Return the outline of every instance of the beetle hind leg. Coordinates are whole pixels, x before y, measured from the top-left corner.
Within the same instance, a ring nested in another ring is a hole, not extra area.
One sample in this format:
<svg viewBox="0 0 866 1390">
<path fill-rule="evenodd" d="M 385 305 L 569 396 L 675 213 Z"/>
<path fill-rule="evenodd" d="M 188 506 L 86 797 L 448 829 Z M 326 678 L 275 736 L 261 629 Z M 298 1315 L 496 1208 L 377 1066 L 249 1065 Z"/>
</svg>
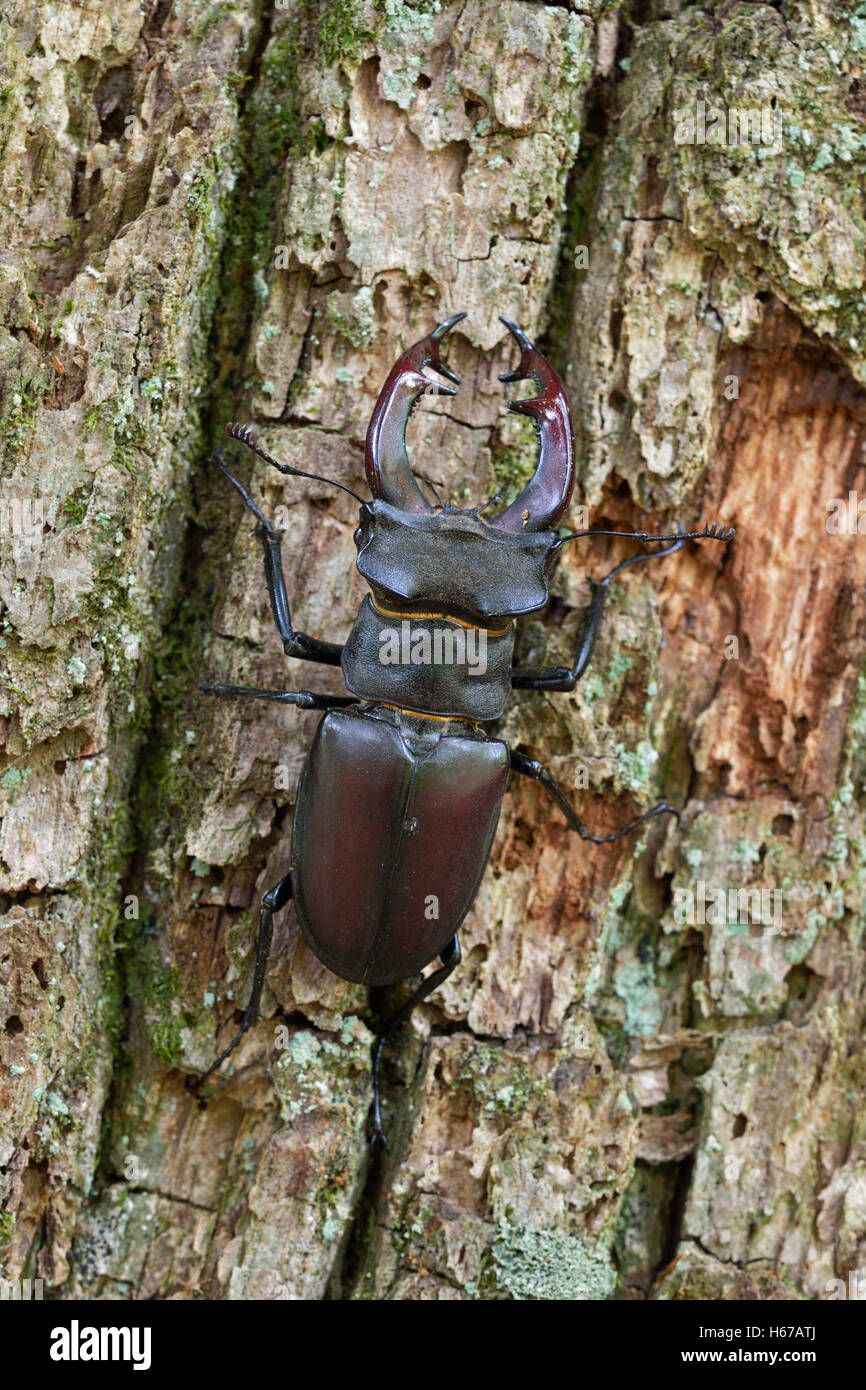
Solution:
<svg viewBox="0 0 866 1390">
<path fill-rule="evenodd" d="M 672 814 L 679 820 L 679 812 L 663 798 L 657 805 L 639 816 L 620 829 L 608 835 L 598 835 L 589 830 L 577 815 L 561 787 L 551 773 L 538 761 L 516 751 L 510 751 L 510 767 L 517 773 L 540 782 L 551 797 L 559 806 L 566 818 L 570 828 L 576 831 L 582 839 L 598 844 L 614 842 L 647 821 L 661 814 Z"/>
<path fill-rule="evenodd" d="M 287 904 L 293 892 L 290 872 L 262 897 L 253 982 L 250 997 L 241 1027 L 233 1039 L 205 1072 L 195 1077 L 186 1077 L 186 1089 L 202 1103 L 210 1097 L 201 1096 L 201 1088 L 235 1050 L 246 1033 L 258 1019 L 259 1009 L 272 941 L 274 914 Z"/>
<path fill-rule="evenodd" d="M 381 1069 L 383 1053 L 387 1040 L 409 1017 L 415 1008 L 446 980 L 461 961 L 462 955 L 458 936 L 456 932 L 440 954 L 441 966 L 422 981 L 407 1001 L 384 1020 L 379 1031 L 373 1051 L 373 1120 L 370 1143 L 374 1145 L 380 1143 L 387 1147 L 387 1142 L 382 1123 L 381 1098 Z"/>
</svg>

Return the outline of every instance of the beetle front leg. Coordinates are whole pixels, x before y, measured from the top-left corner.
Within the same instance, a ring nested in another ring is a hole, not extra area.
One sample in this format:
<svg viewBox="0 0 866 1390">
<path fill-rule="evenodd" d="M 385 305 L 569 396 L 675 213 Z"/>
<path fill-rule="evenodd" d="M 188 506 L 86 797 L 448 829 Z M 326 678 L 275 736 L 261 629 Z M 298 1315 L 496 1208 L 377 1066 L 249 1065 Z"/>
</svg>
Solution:
<svg viewBox="0 0 866 1390">
<path fill-rule="evenodd" d="M 462 956 L 458 935 L 455 934 L 440 954 L 441 967 L 424 979 L 408 1000 L 384 1021 L 379 1031 L 373 1052 L 373 1124 L 370 1140 L 371 1144 L 381 1143 L 388 1147 L 382 1124 L 381 1099 L 381 1068 L 383 1052 L 388 1037 L 406 1021 L 417 1006 L 445 981 L 459 964 Z"/>
<path fill-rule="evenodd" d="M 559 667 L 544 669 L 516 668 L 512 671 L 511 682 L 513 689 L 546 690 L 556 692 L 568 692 L 572 690 L 585 671 L 596 643 L 608 589 L 612 581 L 625 569 L 631 566 L 667 556 L 681 549 L 685 537 L 661 550 L 633 556 L 622 561 L 600 581 L 590 580 L 591 590 L 590 610 L 580 636 L 577 654 L 572 667 Z"/>
<path fill-rule="evenodd" d="M 343 645 L 323 641 L 293 630 L 281 554 L 281 534 L 263 514 L 246 489 L 229 471 L 223 463 L 221 452 L 217 451 L 211 459 L 240 494 L 245 504 L 257 518 L 256 532 L 263 549 L 265 573 L 273 619 L 283 643 L 286 655 L 299 659 L 340 666 Z"/>
<path fill-rule="evenodd" d="M 237 1034 L 206 1071 L 197 1077 L 186 1077 L 186 1089 L 203 1104 L 209 1097 L 201 1096 L 200 1089 L 236 1048 L 245 1034 L 257 1022 L 272 940 L 274 914 L 287 904 L 292 896 L 291 872 L 262 896 L 253 982 L 250 997 L 243 1021 Z"/>
<path fill-rule="evenodd" d="M 641 815 L 619 830 L 608 835 L 596 835 L 580 820 L 563 791 L 550 772 L 539 762 L 515 751 L 510 751 L 510 767 L 519 774 L 540 782 L 562 810 L 570 827 L 584 839 L 598 844 L 610 843 L 627 834 L 646 821 L 660 814 L 669 813 L 679 818 L 679 813 L 663 798 L 657 805 Z"/>
</svg>

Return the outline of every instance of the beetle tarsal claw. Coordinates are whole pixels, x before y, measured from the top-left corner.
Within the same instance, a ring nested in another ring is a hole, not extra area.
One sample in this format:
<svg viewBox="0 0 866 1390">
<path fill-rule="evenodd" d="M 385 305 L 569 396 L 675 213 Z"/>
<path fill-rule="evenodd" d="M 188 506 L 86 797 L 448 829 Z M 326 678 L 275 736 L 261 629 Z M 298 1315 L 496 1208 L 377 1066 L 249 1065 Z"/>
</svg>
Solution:
<svg viewBox="0 0 866 1390">
<path fill-rule="evenodd" d="M 699 533 L 704 537 L 714 539 L 727 543 L 735 537 L 736 533 L 736 528 L 732 526 L 728 527 L 719 522 L 707 522 L 702 533 Z"/>
<path fill-rule="evenodd" d="M 226 435 L 245 444 L 251 444 L 253 439 L 253 433 L 251 425 L 243 425 L 233 422 L 229 422 L 225 427 Z"/>
<path fill-rule="evenodd" d="M 207 1110 L 207 1102 L 210 1098 L 211 1092 L 203 1096 L 199 1088 L 201 1084 L 202 1077 L 187 1075 L 184 1083 L 186 1091 L 196 1102 L 199 1110 Z"/>
</svg>

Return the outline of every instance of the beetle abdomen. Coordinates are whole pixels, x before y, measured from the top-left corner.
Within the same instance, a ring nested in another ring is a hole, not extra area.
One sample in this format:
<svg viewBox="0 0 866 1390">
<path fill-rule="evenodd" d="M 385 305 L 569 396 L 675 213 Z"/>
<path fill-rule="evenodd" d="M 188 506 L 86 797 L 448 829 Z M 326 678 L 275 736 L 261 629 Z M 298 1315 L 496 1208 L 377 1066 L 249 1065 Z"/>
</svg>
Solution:
<svg viewBox="0 0 866 1390">
<path fill-rule="evenodd" d="M 453 726 L 412 719 L 411 724 L 425 732 L 413 735 L 398 714 L 352 710 L 328 711 L 319 726 L 299 782 L 292 843 L 294 898 L 303 935 L 318 958 L 341 978 L 381 986 L 415 975 L 439 954 L 461 923 L 474 898 L 487 861 L 508 776 L 508 745 L 452 732 Z"/>
</svg>

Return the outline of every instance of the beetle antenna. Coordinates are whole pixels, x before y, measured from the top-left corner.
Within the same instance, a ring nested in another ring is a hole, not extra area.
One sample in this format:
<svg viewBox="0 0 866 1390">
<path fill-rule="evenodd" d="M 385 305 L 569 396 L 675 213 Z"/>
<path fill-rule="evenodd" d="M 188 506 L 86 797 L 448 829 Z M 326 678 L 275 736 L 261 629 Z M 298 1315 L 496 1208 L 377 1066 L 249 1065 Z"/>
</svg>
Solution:
<svg viewBox="0 0 866 1390">
<path fill-rule="evenodd" d="M 630 532 L 601 529 L 591 529 L 572 532 L 559 538 L 559 544 L 578 538 L 589 536 L 601 536 L 620 537 L 637 540 L 645 543 L 666 542 L 688 539 L 713 539 L 726 543 L 732 540 L 736 534 L 736 528 L 722 526 L 719 522 L 707 523 L 702 530 L 689 532 L 681 531 L 676 533 L 655 535 L 644 532 Z"/>
<path fill-rule="evenodd" d="M 478 509 L 479 516 L 491 507 L 499 503 L 505 497 L 508 490 L 507 484 L 485 501 Z"/>
<path fill-rule="evenodd" d="M 229 422 L 225 428 L 228 436 L 242 443 L 284 475 L 300 476 L 325 483 L 339 488 L 350 495 L 364 507 L 369 506 L 356 492 L 346 485 L 336 480 L 302 470 L 290 465 L 280 463 L 255 442 L 252 436 L 252 427 Z"/>
<path fill-rule="evenodd" d="M 436 484 L 429 475 L 412 470 L 415 477 L 426 483 L 433 492 L 440 507 L 443 505 L 441 497 Z"/>
</svg>

